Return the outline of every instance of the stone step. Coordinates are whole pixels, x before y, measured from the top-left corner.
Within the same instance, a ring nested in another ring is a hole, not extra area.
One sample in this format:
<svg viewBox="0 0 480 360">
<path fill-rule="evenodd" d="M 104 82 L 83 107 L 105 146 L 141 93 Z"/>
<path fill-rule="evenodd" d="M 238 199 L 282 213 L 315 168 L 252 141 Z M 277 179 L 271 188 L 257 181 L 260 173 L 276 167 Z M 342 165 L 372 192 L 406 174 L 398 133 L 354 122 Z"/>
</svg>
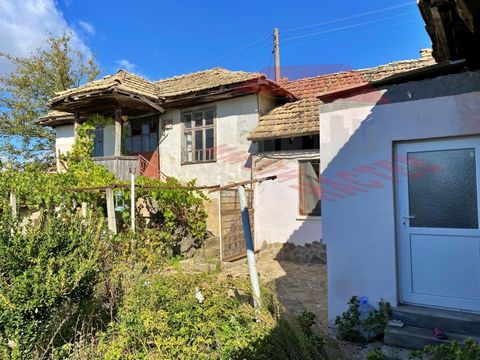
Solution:
<svg viewBox="0 0 480 360">
<path fill-rule="evenodd" d="M 388 346 L 405 348 L 415 350 L 422 349 L 428 345 L 433 345 L 448 344 L 455 340 L 462 345 L 469 336 L 475 342 L 480 342 L 480 337 L 474 336 L 470 336 L 446 331 L 447 340 L 441 340 L 433 337 L 431 328 L 416 327 L 408 325 L 401 328 L 387 326 L 384 336 L 384 344 Z"/>
<path fill-rule="evenodd" d="M 408 305 L 401 305 L 395 308 L 392 308 L 392 314 L 391 318 L 400 320 L 406 325 L 429 329 L 430 332 L 433 328 L 437 327 L 449 332 L 467 335 L 480 336 L 480 314 L 424 307 Z"/>
</svg>

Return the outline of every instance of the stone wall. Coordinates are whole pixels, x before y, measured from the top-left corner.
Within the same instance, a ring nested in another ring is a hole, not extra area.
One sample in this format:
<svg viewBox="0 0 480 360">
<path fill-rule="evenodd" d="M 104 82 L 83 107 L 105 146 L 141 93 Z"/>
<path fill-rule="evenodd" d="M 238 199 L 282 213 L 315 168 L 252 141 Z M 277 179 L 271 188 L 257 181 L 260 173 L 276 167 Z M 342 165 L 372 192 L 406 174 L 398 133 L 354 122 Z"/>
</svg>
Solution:
<svg viewBox="0 0 480 360">
<path fill-rule="evenodd" d="M 290 261 L 298 263 L 307 263 L 326 264 L 327 260 L 326 247 L 321 241 L 314 241 L 311 243 L 307 243 L 302 246 L 289 243 L 281 244 L 283 243 L 263 243 L 259 256 L 265 256 L 270 257 L 276 260 Z"/>
</svg>

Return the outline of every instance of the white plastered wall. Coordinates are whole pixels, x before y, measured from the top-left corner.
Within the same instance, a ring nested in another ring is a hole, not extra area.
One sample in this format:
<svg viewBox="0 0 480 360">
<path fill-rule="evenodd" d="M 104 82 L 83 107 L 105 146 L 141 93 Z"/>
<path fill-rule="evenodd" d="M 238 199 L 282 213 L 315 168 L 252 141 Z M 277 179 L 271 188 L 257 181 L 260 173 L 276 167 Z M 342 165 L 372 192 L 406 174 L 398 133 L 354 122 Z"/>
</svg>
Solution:
<svg viewBox="0 0 480 360">
<path fill-rule="evenodd" d="M 265 153 L 254 158 L 255 179 L 275 175 L 278 179 L 266 181 L 256 185 L 255 198 L 255 227 L 256 233 L 255 240 L 257 249 L 261 247 L 264 242 L 271 243 L 291 243 L 297 245 L 302 245 L 322 240 L 322 226 L 321 217 L 312 217 L 299 215 L 299 203 L 300 199 L 299 188 L 299 160 L 319 159 L 319 151 L 304 151 L 292 151 Z"/>
<path fill-rule="evenodd" d="M 214 185 L 251 179 L 251 155 L 256 152 L 256 146 L 247 139 L 249 132 L 255 128 L 259 120 L 257 95 L 248 95 L 189 108 L 171 110 L 162 115 L 162 120 L 174 123 L 171 129 L 162 129 L 160 137 L 160 168 L 164 174 L 178 178 L 182 181 L 197 179 L 197 185 Z M 217 162 L 182 164 L 182 147 L 183 125 L 181 121 L 181 112 L 198 109 L 212 108 L 216 108 L 216 136 Z"/>
<path fill-rule="evenodd" d="M 386 103 L 379 105 L 372 104 L 381 98 L 388 99 L 388 94 L 383 91 L 370 95 L 373 103 L 365 104 L 365 97 L 351 98 L 322 106 L 320 116 L 321 132 L 320 147 L 322 156 L 321 167 L 323 239 L 327 246 L 328 266 L 328 292 L 329 320 L 333 319 L 347 308 L 347 302 L 352 295 L 368 296 L 373 304 L 382 298 L 394 305 L 398 303 L 395 241 L 395 213 L 394 184 L 391 179 L 392 170 L 387 167 L 392 164 L 393 147 L 396 141 L 472 135 L 480 133 L 480 92 L 474 92 L 438 97 L 431 97 L 415 100 L 416 92 L 421 93 L 422 88 L 405 84 L 402 88 L 411 100 Z M 365 186 L 371 181 L 382 185 L 376 188 Z"/>
</svg>

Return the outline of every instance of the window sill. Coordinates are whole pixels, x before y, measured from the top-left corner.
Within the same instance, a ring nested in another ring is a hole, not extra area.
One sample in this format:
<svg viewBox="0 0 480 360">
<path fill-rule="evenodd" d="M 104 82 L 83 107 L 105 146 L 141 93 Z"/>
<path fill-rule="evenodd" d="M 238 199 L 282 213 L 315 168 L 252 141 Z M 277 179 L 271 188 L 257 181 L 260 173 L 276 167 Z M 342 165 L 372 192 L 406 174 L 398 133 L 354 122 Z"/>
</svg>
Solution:
<svg viewBox="0 0 480 360">
<path fill-rule="evenodd" d="M 196 165 L 208 163 L 214 163 L 218 160 L 210 160 L 208 161 L 199 161 L 187 162 L 183 162 L 181 163 L 182 167 L 184 165 Z"/>
<path fill-rule="evenodd" d="M 296 220 L 305 221 L 305 220 L 309 220 L 318 221 L 322 219 L 321 214 L 320 216 L 302 215 L 297 215 Z"/>
</svg>

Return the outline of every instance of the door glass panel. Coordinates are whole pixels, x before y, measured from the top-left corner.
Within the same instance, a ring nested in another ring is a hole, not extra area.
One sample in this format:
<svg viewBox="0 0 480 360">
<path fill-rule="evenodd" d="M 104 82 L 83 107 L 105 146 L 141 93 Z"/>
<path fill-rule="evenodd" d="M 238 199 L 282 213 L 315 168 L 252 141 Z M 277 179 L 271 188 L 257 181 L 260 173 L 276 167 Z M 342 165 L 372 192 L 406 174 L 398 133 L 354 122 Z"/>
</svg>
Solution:
<svg viewBox="0 0 480 360">
<path fill-rule="evenodd" d="M 407 154 L 408 162 L 409 215 L 415 217 L 410 219 L 410 227 L 444 228 L 478 228 L 477 196 L 476 183 L 476 168 L 475 149 L 471 149 L 462 149 L 420 152 L 411 153 Z"/>
</svg>

